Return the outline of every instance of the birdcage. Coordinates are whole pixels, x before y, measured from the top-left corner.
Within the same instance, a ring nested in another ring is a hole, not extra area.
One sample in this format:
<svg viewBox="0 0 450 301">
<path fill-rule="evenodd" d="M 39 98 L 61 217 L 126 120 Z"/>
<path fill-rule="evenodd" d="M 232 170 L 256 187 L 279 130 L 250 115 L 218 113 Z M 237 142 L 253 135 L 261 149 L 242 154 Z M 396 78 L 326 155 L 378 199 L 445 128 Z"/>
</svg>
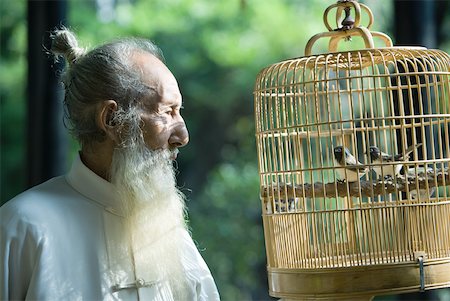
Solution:
<svg viewBox="0 0 450 301">
<path fill-rule="evenodd" d="M 450 286 L 450 56 L 442 51 L 416 47 L 393 47 L 391 39 L 383 33 L 370 31 L 374 16 L 368 7 L 355 1 L 342 0 L 325 9 L 324 22 L 329 31 L 312 36 L 305 48 L 305 56 L 276 63 L 265 68 L 258 74 L 254 90 L 256 133 L 261 199 L 270 295 L 284 299 L 307 300 L 369 300 L 376 295 L 420 291 Z M 365 49 L 337 52 L 340 43 L 351 38 L 363 39 Z M 329 53 L 312 55 L 315 42 L 328 39 Z M 328 14 L 336 12 L 336 30 L 330 26 Z M 362 16 L 369 21 L 366 26 L 361 25 Z M 383 45 L 375 48 L 374 41 Z"/>
</svg>

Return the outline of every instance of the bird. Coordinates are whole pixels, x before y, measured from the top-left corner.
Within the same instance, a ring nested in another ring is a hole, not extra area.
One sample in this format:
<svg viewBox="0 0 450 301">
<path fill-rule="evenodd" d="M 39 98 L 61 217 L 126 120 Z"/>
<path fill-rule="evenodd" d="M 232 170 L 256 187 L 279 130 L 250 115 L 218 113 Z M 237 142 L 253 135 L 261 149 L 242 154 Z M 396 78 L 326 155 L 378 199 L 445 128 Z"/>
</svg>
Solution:
<svg viewBox="0 0 450 301">
<path fill-rule="evenodd" d="M 379 178 L 383 177 L 388 178 L 392 178 L 400 173 L 403 166 L 402 162 L 408 159 L 409 154 L 413 152 L 415 148 L 421 147 L 422 143 L 421 143 L 410 146 L 403 154 L 391 155 L 383 152 L 376 146 L 369 146 L 369 155 L 372 163 L 376 164 L 387 163 L 393 163 L 389 164 L 374 166 L 372 167 L 375 172 Z"/>
<path fill-rule="evenodd" d="M 433 196 L 436 191 L 436 187 L 427 187 L 430 189 L 417 189 L 419 190 L 414 189 L 409 191 L 409 192 L 411 199 L 423 201 L 428 199 Z M 416 168 L 408 168 L 407 173 L 406 173 L 408 177 L 417 177 L 418 175 L 422 175 L 426 176 L 429 174 L 434 172 L 433 168 L 418 167 Z"/>
<path fill-rule="evenodd" d="M 336 169 L 340 179 L 340 182 L 346 181 L 349 182 L 355 182 L 359 180 L 368 170 L 363 164 L 356 160 L 356 159 L 346 147 L 342 146 L 336 146 L 334 149 L 334 158 L 336 166 L 341 167 Z"/>
</svg>

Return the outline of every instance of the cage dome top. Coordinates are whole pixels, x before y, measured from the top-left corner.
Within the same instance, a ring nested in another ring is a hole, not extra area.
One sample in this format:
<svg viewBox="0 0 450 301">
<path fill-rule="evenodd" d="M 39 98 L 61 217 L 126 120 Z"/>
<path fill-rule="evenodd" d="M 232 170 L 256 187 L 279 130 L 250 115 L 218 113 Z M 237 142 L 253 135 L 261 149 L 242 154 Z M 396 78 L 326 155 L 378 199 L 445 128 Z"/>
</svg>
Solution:
<svg viewBox="0 0 450 301">
<path fill-rule="evenodd" d="M 339 70 L 355 70 L 362 69 L 379 65 L 384 66 L 390 65 L 390 63 L 397 64 L 398 60 L 404 62 L 409 60 L 416 61 L 417 59 L 427 62 L 424 64 L 430 66 L 439 65 L 438 69 L 446 71 L 450 70 L 448 54 L 440 50 L 434 49 L 430 50 L 425 47 L 413 46 L 394 46 L 390 37 L 382 32 L 372 31 L 371 28 L 374 22 L 374 17 L 369 7 L 355 0 L 340 0 L 326 8 L 323 15 L 323 21 L 328 31 L 316 34 L 309 39 L 305 47 L 305 56 L 294 58 L 281 61 L 265 68 L 261 71 L 260 76 L 280 70 L 316 69 Z M 365 48 L 342 51 L 337 50 L 341 41 L 351 41 L 353 37 L 359 37 L 363 39 Z M 320 40 L 329 39 L 328 44 L 328 52 L 313 54 L 313 46 Z M 334 11 L 335 27 L 330 24 L 331 15 Z M 368 18 L 367 24 L 362 24 L 362 17 L 365 14 Z M 380 47 L 374 46 L 378 39 L 384 44 Z M 419 65 L 423 63 L 417 62 Z M 427 69 L 419 67 L 423 70 Z"/>
</svg>

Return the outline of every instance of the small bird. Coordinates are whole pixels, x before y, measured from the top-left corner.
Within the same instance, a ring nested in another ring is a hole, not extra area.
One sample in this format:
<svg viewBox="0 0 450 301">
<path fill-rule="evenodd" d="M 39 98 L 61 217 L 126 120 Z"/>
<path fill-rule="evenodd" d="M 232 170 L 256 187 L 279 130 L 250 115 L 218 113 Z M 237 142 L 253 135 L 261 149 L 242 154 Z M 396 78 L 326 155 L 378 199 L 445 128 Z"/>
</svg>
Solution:
<svg viewBox="0 0 450 301">
<path fill-rule="evenodd" d="M 339 176 L 340 181 L 355 182 L 359 180 L 367 171 L 368 169 L 354 157 L 346 147 L 340 146 L 334 147 L 334 156 L 335 162 L 338 167 L 344 167 L 342 168 L 337 168 L 336 170 Z"/>
<path fill-rule="evenodd" d="M 393 164 L 388 164 L 381 166 L 382 165 L 377 166 L 373 166 L 373 169 L 376 173 L 379 178 L 383 176 L 386 178 L 392 178 L 400 173 L 403 166 L 402 162 L 408 159 L 409 154 L 413 152 L 415 148 L 421 147 L 422 143 L 418 143 L 420 144 L 413 145 L 406 149 L 405 153 L 401 154 L 391 155 L 383 152 L 376 146 L 369 146 L 369 155 L 372 163 L 378 164 L 385 163 L 391 163 Z"/>
</svg>

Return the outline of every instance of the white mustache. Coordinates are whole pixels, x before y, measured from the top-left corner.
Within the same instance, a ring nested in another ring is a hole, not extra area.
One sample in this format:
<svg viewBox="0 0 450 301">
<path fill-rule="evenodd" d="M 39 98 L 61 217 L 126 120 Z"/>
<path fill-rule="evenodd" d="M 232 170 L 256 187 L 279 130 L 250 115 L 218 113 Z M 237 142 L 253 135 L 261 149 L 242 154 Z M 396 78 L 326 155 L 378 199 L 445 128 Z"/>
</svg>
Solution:
<svg viewBox="0 0 450 301">
<path fill-rule="evenodd" d="M 178 148 L 173 148 L 175 149 L 171 149 L 170 152 L 171 156 L 170 157 L 174 159 L 176 159 L 179 153 L 180 152 Z"/>
</svg>

